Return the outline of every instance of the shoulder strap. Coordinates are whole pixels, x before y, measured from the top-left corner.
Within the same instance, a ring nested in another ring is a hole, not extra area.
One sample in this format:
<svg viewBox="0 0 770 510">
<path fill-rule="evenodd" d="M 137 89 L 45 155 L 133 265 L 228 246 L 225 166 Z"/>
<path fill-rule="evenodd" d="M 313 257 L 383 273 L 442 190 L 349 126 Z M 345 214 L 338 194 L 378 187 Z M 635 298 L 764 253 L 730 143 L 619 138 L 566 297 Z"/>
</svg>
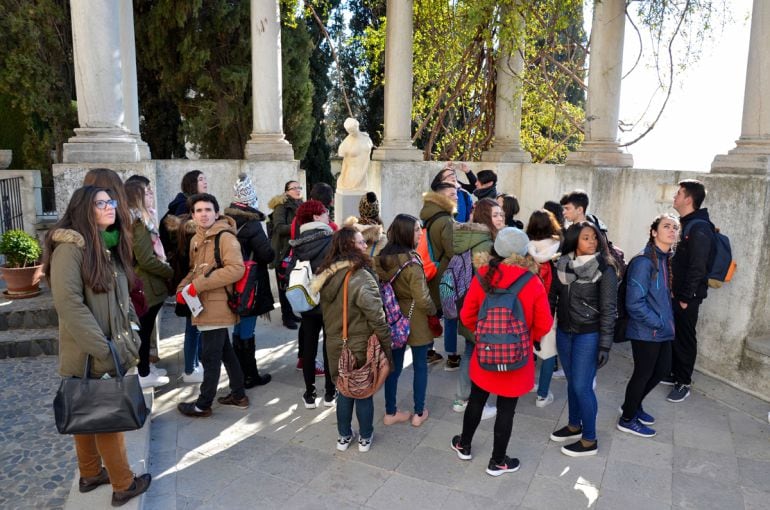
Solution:
<svg viewBox="0 0 770 510">
<path fill-rule="evenodd" d="M 683 228 L 682 237 L 683 239 L 687 237 L 688 236 L 690 231 L 694 225 L 698 223 L 702 223 L 709 224 L 709 222 L 701 218 L 694 218 L 688 222 L 684 229 Z"/>
<path fill-rule="evenodd" d="M 352 273 L 348 271 L 344 279 L 343 286 L 343 306 L 342 339 L 343 343 L 346 343 L 348 339 L 348 284 Z"/>
<path fill-rule="evenodd" d="M 369 257 L 374 257 L 374 253 L 379 240 L 375 240 L 373 244 L 369 255 L 371 256 Z"/>
<path fill-rule="evenodd" d="M 509 293 L 513 294 L 518 295 L 526 284 L 530 281 L 531 278 L 536 276 L 528 270 L 518 277 L 511 286 L 507 289 Z"/>
<path fill-rule="evenodd" d="M 400 274 L 404 268 L 405 269 L 408 265 L 418 262 L 415 258 L 410 258 L 410 259 L 406 261 L 403 265 L 401 265 L 394 275 L 394 276 L 389 279 L 389 283 L 392 285 L 393 283 Z"/>
</svg>

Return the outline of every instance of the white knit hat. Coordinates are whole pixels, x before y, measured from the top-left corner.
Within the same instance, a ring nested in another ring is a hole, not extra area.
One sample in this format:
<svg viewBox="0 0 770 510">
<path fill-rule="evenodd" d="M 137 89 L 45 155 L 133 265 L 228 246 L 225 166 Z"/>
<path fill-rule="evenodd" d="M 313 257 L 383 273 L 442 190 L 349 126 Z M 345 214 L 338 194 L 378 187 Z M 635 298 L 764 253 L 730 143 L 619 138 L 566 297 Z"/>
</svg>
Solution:
<svg viewBox="0 0 770 510">
<path fill-rule="evenodd" d="M 234 202 L 244 203 L 250 207 L 257 209 L 258 201 L 257 195 L 251 180 L 247 174 L 243 173 L 239 175 L 238 180 L 234 186 L 234 193 L 233 198 Z"/>
</svg>

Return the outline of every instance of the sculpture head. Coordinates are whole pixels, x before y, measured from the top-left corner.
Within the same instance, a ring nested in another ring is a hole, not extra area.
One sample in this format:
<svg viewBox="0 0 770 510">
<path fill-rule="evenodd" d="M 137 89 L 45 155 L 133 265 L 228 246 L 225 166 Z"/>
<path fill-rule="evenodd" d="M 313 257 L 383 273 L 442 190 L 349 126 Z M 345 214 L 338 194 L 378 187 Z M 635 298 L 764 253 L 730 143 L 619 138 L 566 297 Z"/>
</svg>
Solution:
<svg viewBox="0 0 770 510">
<path fill-rule="evenodd" d="M 359 122 L 355 118 L 349 117 L 344 122 L 344 127 L 346 131 L 350 134 L 357 134 L 359 131 Z"/>
</svg>

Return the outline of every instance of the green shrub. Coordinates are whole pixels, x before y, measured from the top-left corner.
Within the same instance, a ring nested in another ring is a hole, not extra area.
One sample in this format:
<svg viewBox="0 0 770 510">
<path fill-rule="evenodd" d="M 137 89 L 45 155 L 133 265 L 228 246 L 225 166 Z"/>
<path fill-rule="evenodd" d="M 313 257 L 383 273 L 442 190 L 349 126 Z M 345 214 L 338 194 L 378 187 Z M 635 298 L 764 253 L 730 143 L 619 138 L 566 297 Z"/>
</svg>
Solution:
<svg viewBox="0 0 770 510">
<path fill-rule="evenodd" d="M 33 265 L 38 262 L 42 253 L 42 250 L 36 238 L 19 229 L 14 229 L 5 232 L 0 240 L 0 254 L 5 255 L 7 266 L 11 268 L 18 268 Z"/>
</svg>

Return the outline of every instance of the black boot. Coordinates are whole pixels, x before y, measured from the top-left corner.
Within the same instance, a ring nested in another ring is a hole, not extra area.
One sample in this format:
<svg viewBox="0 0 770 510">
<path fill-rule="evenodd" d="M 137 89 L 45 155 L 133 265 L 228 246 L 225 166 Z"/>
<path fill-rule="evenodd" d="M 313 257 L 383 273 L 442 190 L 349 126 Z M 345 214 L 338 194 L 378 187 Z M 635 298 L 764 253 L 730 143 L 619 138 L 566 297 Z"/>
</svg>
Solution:
<svg viewBox="0 0 770 510">
<path fill-rule="evenodd" d="M 255 386 L 259 386 L 264 385 L 270 382 L 272 378 L 270 374 L 260 375 L 257 366 L 255 358 L 255 337 L 243 339 L 245 364 L 247 367 L 244 371 L 246 378 L 249 382 L 244 384 L 246 388 L 251 388 Z"/>
</svg>

